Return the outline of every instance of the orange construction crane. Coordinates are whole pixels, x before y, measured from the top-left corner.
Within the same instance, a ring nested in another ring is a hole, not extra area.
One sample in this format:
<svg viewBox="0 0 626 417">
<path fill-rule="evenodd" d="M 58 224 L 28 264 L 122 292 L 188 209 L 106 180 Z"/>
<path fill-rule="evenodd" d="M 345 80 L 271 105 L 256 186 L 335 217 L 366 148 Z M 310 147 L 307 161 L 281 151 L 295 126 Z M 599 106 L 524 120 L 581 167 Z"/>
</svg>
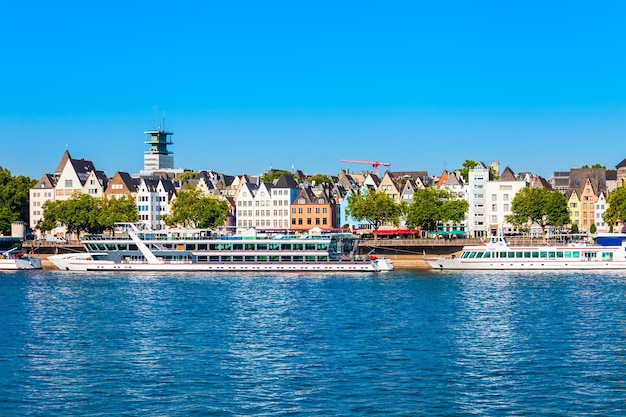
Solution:
<svg viewBox="0 0 626 417">
<path fill-rule="evenodd" d="M 347 160 L 343 159 L 339 161 L 341 162 L 354 163 L 361 164 L 365 164 L 372 165 L 376 170 L 376 175 L 379 176 L 379 168 L 381 165 L 387 167 L 391 166 L 391 164 L 389 163 L 384 163 L 376 161 L 362 160 Z"/>
</svg>

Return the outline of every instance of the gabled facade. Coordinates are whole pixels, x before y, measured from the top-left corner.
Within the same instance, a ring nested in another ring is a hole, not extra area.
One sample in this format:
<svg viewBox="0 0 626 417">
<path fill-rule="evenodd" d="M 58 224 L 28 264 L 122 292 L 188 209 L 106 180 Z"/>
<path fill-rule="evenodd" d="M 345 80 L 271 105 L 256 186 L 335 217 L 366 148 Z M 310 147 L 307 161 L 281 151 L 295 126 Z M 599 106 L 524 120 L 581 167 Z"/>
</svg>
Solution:
<svg viewBox="0 0 626 417">
<path fill-rule="evenodd" d="M 32 230 L 36 229 L 37 222 L 43 219 L 43 205 L 48 201 L 54 201 L 55 197 L 55 190 L 56 180 L 53 174 L 44 174 L 40 180 L 36 183 L 34 187 L 29 190 L 29 207 L 30 213 L 29 220 L 30 224 L 29 225 Z"/>
<path fill-rule="evenodd" d="M 568 203 L 569 213 L 570 211 L 571 224 L 576 224 L 580 231 L 581 225 L 581 215 L 580 211 L 581 203 L 578 192 L 574 189 L 571 188 L 567 190 L 565 195 Z"/>
<path fill-rule="evenodd" d="M 291 206 L 291 229 L 298 230 L 307 230 L 317 227 L 323 229 L 327 229 L 336 228 L 336 204 L 329 194 L 327 187 L 322 187 L 316 192 L 310 187 L 302 187 Z"/>
<path fill-rule="evenodd" d="M 601 192 L 598 196 L 597 200 L 595 204 L 595 217 L 596 233 L 601 233 L 608 232 L 608 227 L 603 218 L 605 212 L 607 207 L 606 199 L 605 194 Z"/>
<path fill-rule="evenodd" d="M 396 183 L 396 179 L 388 170 L 384 175 L 379 184 L 377 189 L 382 192 L 386 194 L 390 197 L 397 203 L 401 202 L 401 191 Z"/>
<path fill-rule="evenodd" d="M 96 171 L 93 162 L 82 159 L 73 159 L 67 150 L 65 150 L 54 174 L 45 174 L 29 192 L 30 199 L 29 203 L 30 221 L 30 227 L 35 228 L 38 221 L 43 218 L 43 206 L 47 201 L 66 200 L 76 194 L 89 193 L 97 197 L 101 197 L 106 188 L 107 180 L 103 172 Z M 51 231 L 52 234 L 60 235 L 64 235 L 66 231 L 63 226 Z"/>
<path fill-rule="evenodd" d="M 155 177 L 141 177 L 136 196 L 136 202 L 140 220 L 139 222 L 151 230 L 161 230 L 166 229 L 166 225 L 162 219 L 162 215 L 170 213 L 170 206 L 176 194 L 175 188 L 172 182 L 166 179 Z"/>
<path fill-rule="evenodd" d="M 123 196 L 127 196 L 134 199 L 137 193 L 137 189 L 141 180 L 131 177 L 129 173 L 117 171 L 109 182 L 104 194 L 106 197 L 118 198 Z"/>
<path fill-rule="evenodd" d="M 244 229 L 255 227 L 254 205 L 255 201 L 255 194 L 257 190 L 256 184 L 244 182 L 239 185 L 238 193 L 235 199 L 235 203 L 236 211 L 235 209 L 236 224 L 238 232 Z"/>
<path fill-rule="evenodd" d="M 580 212 L 581 216 L 580 231 L 585 232 L 589 231 L 591 224 L 595 224 L 596 217 L 595 216 L 595 206 L 598 198 L 591 178 L 587 178 L 580 190 L 580 200 L 581 207 Z"/>
<path fill-rule="evenodd" d="M 88 194 L 92 196 L 92 197 L 101 198 L 103 197 L 108 185 L 108 179 L 105 174 L 101 171 L 91 171 L 88 175 L 83 188 L 82 193 Z"/>
</svg>

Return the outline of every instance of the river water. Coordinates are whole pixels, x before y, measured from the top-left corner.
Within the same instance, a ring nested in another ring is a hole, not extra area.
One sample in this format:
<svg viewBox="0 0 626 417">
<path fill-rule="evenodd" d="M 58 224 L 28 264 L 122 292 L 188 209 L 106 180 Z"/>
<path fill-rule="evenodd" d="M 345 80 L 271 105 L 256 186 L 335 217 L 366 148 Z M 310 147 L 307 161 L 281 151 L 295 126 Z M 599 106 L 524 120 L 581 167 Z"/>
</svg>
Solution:
<svg viewBox="0 0 626 417">
<path fill-rule="evenodd" d="M 346 275 L 292 274 L 285 275 L 93 274 L 44 271 L 0 273 L 0 416 L 127 416 L 434 415 L 596 416 L 626 415 L 626 273 L 480 273 L 402 272 Z"/>
</svg>

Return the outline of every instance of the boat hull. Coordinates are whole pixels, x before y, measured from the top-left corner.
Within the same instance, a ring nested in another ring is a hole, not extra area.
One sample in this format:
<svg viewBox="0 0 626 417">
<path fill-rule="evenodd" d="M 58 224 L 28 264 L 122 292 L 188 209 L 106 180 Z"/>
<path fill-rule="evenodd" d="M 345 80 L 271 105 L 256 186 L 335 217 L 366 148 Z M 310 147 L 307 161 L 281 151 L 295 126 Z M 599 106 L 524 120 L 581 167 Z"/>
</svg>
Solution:
<svg viewBox="0 0 626 417">
<path fill-rule="evenodd" d="M 482 262 L 474 261 L 469 262 L 457 258 L 453 259 L 449 258 L 430 258 L 425 260 L 433 269 L 442 270 L 532 270 L 536 271 L 543 270 L 626 270 L 626 261 L 576 261 L 566 262 L 558 261 L 518 262 L 510 261 L 502 262 L 486 261 Z"/>
<path fill-rule="evenodd" d="M 42 264 L 41 259 L 36 257 L 24 256 L 24 257 L 5 259 L 0 259 L 0 270 L 27 270 L 42 269 Z"/>
<path fill-rule="evenodd" d="M 131 271 L 146 272 L 215 272 L 226 271 L 283 272 L 381 272 L 393 270 L 393 264 L 385 258 L 365 261 L 333 261 L 318 263 L 312 263 L 300 262 L 296 263 L 280 262 L 248 263 L 244 262 L 214 263 L 178 263 L 174 262 L 168 263 L 131 262 L 119 263 L 111 261 L 101 261 L 85 259 L 87 254 L 67 254 L 65 255 L 55 255 L 48 258 L 58 269 L 72 271 L 94 271 L 111 272 L 120 271 L 127 272 Z"/>
</svg>

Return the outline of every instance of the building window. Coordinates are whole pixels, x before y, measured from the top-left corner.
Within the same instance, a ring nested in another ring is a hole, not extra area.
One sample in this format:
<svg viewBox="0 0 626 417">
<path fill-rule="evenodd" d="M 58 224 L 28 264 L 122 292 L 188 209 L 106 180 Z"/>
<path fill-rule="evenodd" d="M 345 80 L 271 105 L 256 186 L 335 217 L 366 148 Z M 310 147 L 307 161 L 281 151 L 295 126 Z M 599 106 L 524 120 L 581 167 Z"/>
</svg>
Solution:
<svg viewBox="0 0 626 417">
<path fill-rule="evenodd" d="M 70 179 L 66 180 L 65 181 L 65 188 L 72 188 L 73 185 L 72 180 L 68 180 Z"/>
</svg>

